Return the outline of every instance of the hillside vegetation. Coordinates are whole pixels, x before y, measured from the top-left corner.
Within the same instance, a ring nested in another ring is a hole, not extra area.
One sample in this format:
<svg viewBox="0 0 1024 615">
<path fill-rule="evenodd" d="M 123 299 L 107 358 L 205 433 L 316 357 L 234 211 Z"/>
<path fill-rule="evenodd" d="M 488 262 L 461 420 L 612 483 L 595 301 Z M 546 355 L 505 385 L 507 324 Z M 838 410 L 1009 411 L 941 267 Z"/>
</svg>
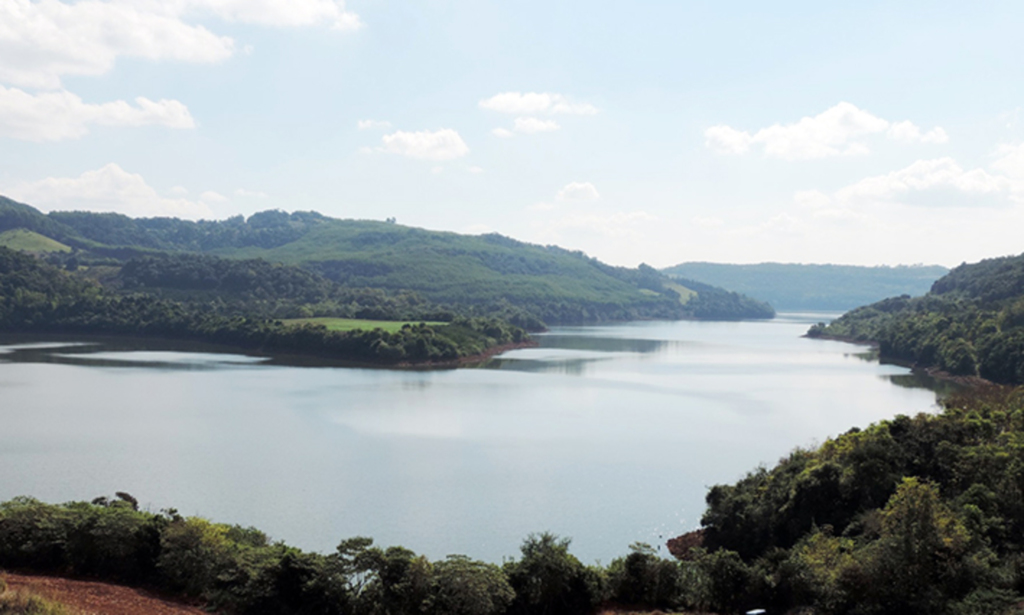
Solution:
<svg viewBox="0 0 1024 615">
<path fill-rule="evenodd" d="M 288 324 L 276 319 L 243 315 L 223 315 L 194 303 L 183 303 L 139 293 L 115 294 L 90 281 L 43 263 L 28 255 L 0 247 L 0 332 L 45 332 L 132 335 L 203 341 L 268 352 L 312 355 L 365 364 L 433 363 L 454 361 L 483 353 L 494 347 L 525 342 L 527 336 L 522 329 L 495 318 L 452 317 L 442 325 L 406 324 L 396 331 L 370 330 L 332 331 L 320 324 Z"/>
<path fill-rule="evenodd" d="M 796 450 L 772 469 L 758 468 L 734 485 L 715 485 L 708 494 L 701 548 L 676 551 L 681 557 L 716 560 L 721 595 L 730 596 L 728 613 L 759 607 L 782 613 L 801 606 L 819 614 L 990 615 L 1020 613 L 1024 582 L 1024 390 L 991 388 L 948 399 L 941 415 L 900 416 L 829 440 L 815 450 Z"/>
<path fill-rule="evenodd" d="M 974 264 L 962 264 L 935 282 L 927 295 L 917 298 L 905 296 L 892 298 L 852 310 L 827 326 L 818 324 L 809 331 L 810 336 L 827 336 L 878 343 L 881 358 L 908 362 L 923 367 L 935 367 L 955 375 L 979 376 L 998 383 L 1017 384 L 1024 383 L 1024 255 L 985 260 Z"/>
<path fill-rule="evenodd" d="M 656 270 L 643 265 L 636 269 L 609 266 L 580 252 L 523 243 L 497 234 L 471 236 L 413 228 L 385 222 L 335 219 L 313 212 L 264 211 L 245 219 L 240 216 L 221 221 L 190 222 L 171 218 L 133 219 L 123 215 L 80 212 L 42 213 L 29 206 L 0 198 L 0 230 L 24 229 L 73 247 L 77 252 L 53 263 L 118 266 L 130 259 L 164 253 L 194 253 L 238 259 L 255 259 L 298 266 L 347 288 L 375 288 L 394 293 L 410 291 L 437 305 L 460 306 L 483 315 L 512 308 L 549 324 L 583 323 L 644 318 L 770 318 L 775 314 L 768 305 L 706 284 L 699 291 L 682 283 L 682 289 Z"/>
<path fill-rule="evenodd" d="M 889 297 L 902 295 L 919 296 L 927 292 L 934 281 L 949 271 L 941 266 L 889 266 L 870 267 L 824 264 L 795 264 L 767 263 L 743 265 L 702 262 L 687 262 L 661 270 L 671 277 L 681 277 L 721 287 L 766 301 L 779 311 L 844 311 Z"/>
</svg>

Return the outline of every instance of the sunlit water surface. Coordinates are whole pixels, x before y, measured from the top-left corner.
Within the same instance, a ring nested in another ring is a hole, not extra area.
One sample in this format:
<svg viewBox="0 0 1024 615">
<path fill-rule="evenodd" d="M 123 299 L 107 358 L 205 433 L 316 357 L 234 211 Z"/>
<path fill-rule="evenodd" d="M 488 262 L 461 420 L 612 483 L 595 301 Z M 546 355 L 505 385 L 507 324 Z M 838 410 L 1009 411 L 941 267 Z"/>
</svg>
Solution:
<svg viewBox="0 0 1024 615">
<path fill-rule="evenodd" d="M 636 540 L 656 544 L 699 525 L 707 486 L 739 479 L 745 472 L 849 429 L 898 414 L 935 410 L 935 395 L 904 368 L 878 364 L 863 347 L 799 337 L 822 315 L 785 315 L 768 323 L 639 322 L 598 327 L 560 328 L 538 337 L 540 347 L 508 352 L 482 368 L 435 371 L 409 371 L 293 366 L 267 359 L 142 342 L 4 344 L 0 354 L 0 500 L 27 493 L 53 503 L 129 491 L 152 511 L 173 506 L 185 514 L 261 528 L 273 537 L 307 549 L 331 551 L 342 538 L 367 534 L 383 545 L 400 544 L 436 559 L 452 552 L 497 562 L 515 554 L 529 532 L 548 531 L 573 538 L 572 551 L 586 562 L 611 560 Z"/>
</svg>

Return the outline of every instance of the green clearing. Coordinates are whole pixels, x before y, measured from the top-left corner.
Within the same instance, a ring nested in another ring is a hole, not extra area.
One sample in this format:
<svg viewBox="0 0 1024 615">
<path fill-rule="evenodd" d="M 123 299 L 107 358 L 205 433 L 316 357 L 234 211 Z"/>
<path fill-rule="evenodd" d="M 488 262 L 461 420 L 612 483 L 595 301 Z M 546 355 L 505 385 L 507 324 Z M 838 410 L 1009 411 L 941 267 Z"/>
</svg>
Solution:
<svg viewBox="0 0 1024 615">
<path fill-rule="evenodd" d="M 315 324 L 324 325 L 330 331 L 372 330 L 378 328 L 391 333 L 400 331 L 405 324 L 416 325 L 420 321 L 392 321 L 356 319 L 325 317 L 313 318 L 288 319 L 281 321 L 287 324 L 292 325 Z M 442 322 L 426 322 L 425 324 L 432 326 L 441 326 L 449 324 Z"/>
<path fill-rule="evenodd" d="M 4 231 L 0 235 L 0 245 L 11 249 L 32 252 L 70 252 L 71 248 L 66 245 L 35 232 L 21 228 Z"/>
<path fill-rule="evenodd" d="M 680 297 L 680 304 L 687 304 L 691 299 L 697 295 L 697 292 L 676 282 L 665 282 L 664 286 L 678 293 Z"/>
</svg>

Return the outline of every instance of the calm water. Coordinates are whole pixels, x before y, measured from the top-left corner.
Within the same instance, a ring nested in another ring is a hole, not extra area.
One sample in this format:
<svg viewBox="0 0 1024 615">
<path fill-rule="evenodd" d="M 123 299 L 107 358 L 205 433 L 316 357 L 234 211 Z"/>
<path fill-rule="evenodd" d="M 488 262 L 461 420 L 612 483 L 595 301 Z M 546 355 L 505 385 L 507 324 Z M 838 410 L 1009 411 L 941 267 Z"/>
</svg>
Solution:
<svg viewBox="0 0 1024 615">
<path fill-rule="evenodd" d="M 759 464 L 772 464 L 791 450 L 895 414 L 934 410 L 935 395 L 902 368 L 877 364 L 859 346 L 800 338 L 818 315 L 787 315 L 769 323 L 649 322 L 557 330 L 540 337 L 541 347 L 508 352 L 484 368 L 437 371 L 398 371 L 280 365 L 259 357 L 186 351 L 142 344 L 0 344 L 0 499 L 26 494 L 57 502 L 128 491 L 153 510 L 170 507 L 219 521 L 260 527 L 273 537 L 309 549 L 332 550 L 343 537 L 369 534 L 381 545 L 401 544 L 436 559 L 453 552 L 494 561 L 513 555 L 527 533 L 547 530 L 573 538 L 573 552 L 586 562 L 622 555 L 637 539 L 656 544 L 699 525 L 707 486 L 734 481 Z"/>
</svg>

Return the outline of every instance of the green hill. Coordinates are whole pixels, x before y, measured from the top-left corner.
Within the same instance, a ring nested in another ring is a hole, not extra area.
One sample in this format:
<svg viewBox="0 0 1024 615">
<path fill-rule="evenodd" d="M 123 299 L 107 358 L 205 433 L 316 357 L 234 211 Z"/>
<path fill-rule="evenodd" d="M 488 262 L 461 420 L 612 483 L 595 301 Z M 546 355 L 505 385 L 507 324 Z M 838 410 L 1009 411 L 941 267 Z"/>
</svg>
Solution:
<svg viewBox="0 0 1024 615">
<path fill-rule="evenodd" d="M 702 262 L 687 262 L 661 270 L 671 277 L 682 277 L 725 288 L 766 301 L 779 311 L 844 311 L 889 297 L 907 294 L 915 297 L 926 293 L 934 281 L 949 271 L 938 265 L 890 266 L 869 267 L 825 264 L 795 264 L 767 263 L 743 265 Z"/>
<path fill-rule="evenodd" d="M 332 219 L 314 212 L 263 211 L 245 219 L 240 216 L 221 221 L 193 222 L 170 218 L 133 219 L 123 215 L 70 212 L 43 214 L 29 206 L 0 199 L 0 231 L 16 228 L 34 231 L 82 251 L 74 258 L 111 259 L 121 262 L 136 256 L 166 252 L 197 252 L 235 259 L 255 259 L 300 266 L 346 287 L 416 292 L 434 303 L 475 307 L 483 312 L 500 311 L 509 307 L 524 310 L 550 324 L 658 318 L 771 318 L 775 312 L 765 304 L 703 284 L 699 290 L 683 283 L 684 293 L 664 275 L 644 265 L 634 269 L 607 265 L 580 252 L 524 243 L 496 234 L 473 236 L 408 227 L 386 222 Z"/>
<path fill-rule="evenodd" d="M 984 260 L 974 264 L 962 264 L 934 283 L 929 293 L 922 297 L 901 296 L 887 299 L 851 311 L 827 326 L 813 326 L 808 335 L 844 338 L 878 343 L 881 358 L 911 363 L 923 367 L 936 367 L 955 375 L 982 377 L 1000 383 L 1024 384 L 1024 255 Z"/>
</svg>

